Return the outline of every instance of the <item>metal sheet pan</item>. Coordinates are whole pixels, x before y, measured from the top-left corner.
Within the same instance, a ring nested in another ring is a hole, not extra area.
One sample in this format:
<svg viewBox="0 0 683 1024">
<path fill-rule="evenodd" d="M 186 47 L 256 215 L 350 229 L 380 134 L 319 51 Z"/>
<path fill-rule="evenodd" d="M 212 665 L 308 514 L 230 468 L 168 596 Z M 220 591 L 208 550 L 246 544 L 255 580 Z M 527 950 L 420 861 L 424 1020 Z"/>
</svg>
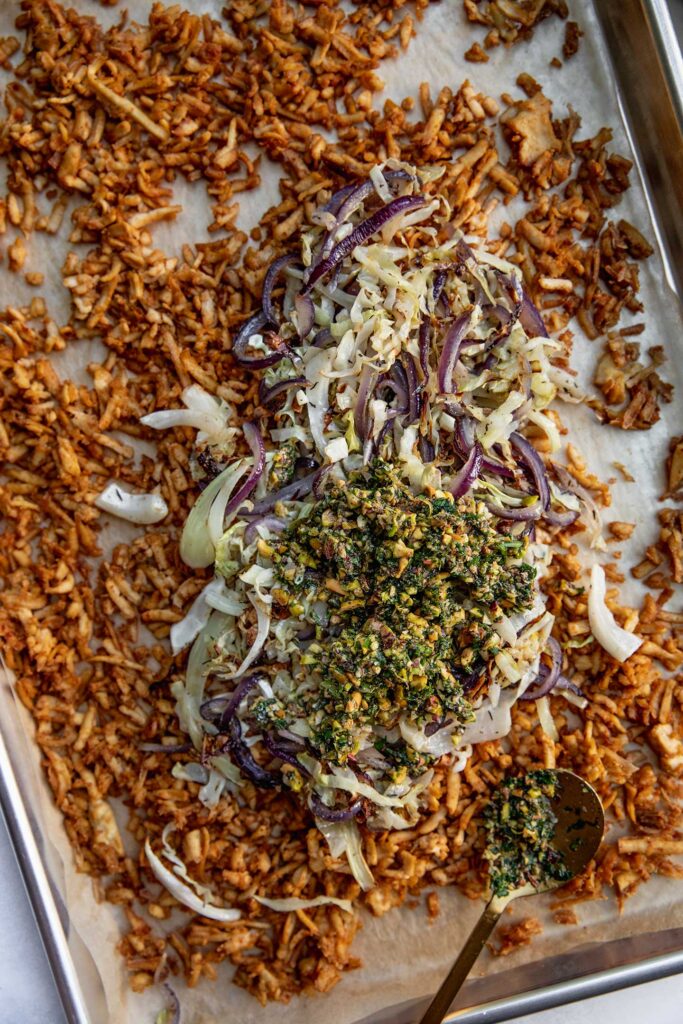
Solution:
<svg viewBox="0 0 683 1024">
<path fill-rule="evenodd" d="M 683 297 L 683 63 L 666 0 L 582 0 L 592 4 L 600 20 L 610 54 L 624 120 L 640 167 L 669 282 L 679 297 Z M 503 972 L 494 977 L 470 981 L 465 987 L 447 1021 L 460 1024 L 489 1024 L 683 972 L 683 928 L 580 948 L 569 955 Z M 10 685 L 0 685 L 0 804 L 69 1024 L 105 1024 L 93 994 L 98 978 L 86 976 L 81 957 L 77 971 L 73 954 L 74 933 L 47 866 L 44 836 L 24 794 L 23 780 L 26 764 L 19 735 L 21 730 Z M 413 1002 L 374 1017 L 373 1024 L 410 1024 L 418 1008 Z"/>
</svg>

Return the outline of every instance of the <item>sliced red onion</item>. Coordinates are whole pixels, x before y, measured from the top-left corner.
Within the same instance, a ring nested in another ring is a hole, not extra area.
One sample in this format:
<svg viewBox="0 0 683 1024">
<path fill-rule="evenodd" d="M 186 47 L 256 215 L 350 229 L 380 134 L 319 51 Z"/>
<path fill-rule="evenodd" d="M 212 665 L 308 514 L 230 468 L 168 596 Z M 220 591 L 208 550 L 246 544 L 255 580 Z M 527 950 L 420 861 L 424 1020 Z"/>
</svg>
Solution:
<svg viewBox="0 0 683 1024">
<path fill-rule="evenodd" d="M 334 340 L 330 328 L 323 328 L 315 334 L 310 344 L 312 347 L 321 348 L 325 348 L 327 344 Z"/>
<path fill-rule="evenodd" d="M 474 444 L 476 439 L 475 432 L 475 422 L 471 417 L 465 416 L 457 416 L 454 431 L 454 438 L 461 457 L 466 458 Z"/>
<path fill-rule="evenodd" d="M 398 361 L 393 364 L 389 373 L 382 376 L 377 387 L 386 387 L 393 391 L 397 398 L 398 402 L 395 410 L 401 414 L 407 413 L 409 408 L 408 383 L 406 372 L 404 366 Z"/>
<path fill-rule="evenodd" d="M 386 436 L 390 429 L 393 429 L 393 422 L 399 414 L 397 410 L 392 410 L 388 413 L 386 422 L 384 423 L 374 444 L 374 450 L 379 454 L 381 451 L 381 447 Z"/>
<path fill-rule="evenodd" d="M 369 437 L 371 426 L 368 415 L 369 402 L 375 388 L 377 380 L 377 373 L 366 363 L 361 372 L 354 411 L 354 429 L 361 441 L 366 441 Z"/>
<path fill-rule="evenodd" d="M 426 725 L 424 731 L 426 737 L 431 737 L 451 723 L 452 719 L 445 717 L 431 722 Z"/>
<path fill-rule="evenodd" d="M 482 450 L 479 443 L 475 442 L 465 463 L 458 472 L 454 478 L 450 487 L 450 490 L 454 498 L 458 499 L 470 490 L 474 482 L 478 477 L 481 471 L 483 458 Z"/>
<path fill-rule="evenodd" d="M 293 387 L 305 388 L 309 385 L 304 375 L 291 378 L 281 380 L 270 386 L 266 386 L 264 378 L 259 383 L 259 402 L 264 406 L 272 404 L 279 396 Z"/>
<path fill-rule="evenodd" d="M 324 490 L 325 478 L 334 466 L 329 464 L 319 468 L 315 473 L 312 485 L 313 494 L 316 498 L 320 498 Z"/>
<path fill-rule="evenodd" d="M 348 219 L 360 206 L 367 199 L 376 193 L 374 184 L 370 178 L 365 181 L 357 186 L 355 190 L 345 198 L 339 209 L 337 216 L 338 223 L 342 223 Z M 388 185 L 400 181 L 406 181 L 411 180 L 411 176 L 407 172 L 400 170 L 386 171 L 383 176 Z"/>
<path fill-rule="evenodd" d="M 562 651 L 558 642 L 554 637 L 550 636 L 547 643 L 551 657 L 551 667 L 541 663 L 537 680 L 538 684 L 534 689 L 527 689 L 519 699 L 524 700 L 537 700 L 550 693 L 558 681 L 562 663 Z"/>
<path fill-rule="evenodd" d="M 313 270 L 304 286 L 304 292 L 309 292 L 317 282 L 331 271 L 357 247 L 362 244 L 379 231 L 382 227 L 399 214 L 404 214 L 421 207 L 425 205 L 426 199 L 420 195 L 398 197 L 363 221 L 347 236 L 334 246 L 327 257 L 321 260 Z"/>
<path fill-rule="evenodd" d="M 418 338 L 420 363 L 424 375 L 428 377 L 429 371 L 429 358 L 432 330 L 429 316 L 425 314 L 423 317 L 420 325 Z"/>
<path fill-rule="evenodd" d="M 486 504 L 490 512 L 499 518 L 511 521 L 526 521 L 537 520 L 542 514 L 541 502 L 537 502 L 533 505 L 513 508 L 501 506 L 491 501 L 487 501 Z"/>
<path fill-rule="evenodd" d="M 432 287 L 433 306 L 436 308 L 444 288 L 447 276 L 447 272 L 445 268 L 439 266 L 434 275 Z"/>
<path fill-rule="evenodd" d="M 246 356 L 246 350 L 251 337 L 259 333 L 268 326 L 269 320 L 261 310 L 246 321 L 233 341 L 232 350 L 234 357 L 239 364 L 254 369 L 262 369 L 273 365 L 280 361 L 287 356 L 291 357 L 292 353 L 288 346 L 282 344 L 281 348 L 268 356 Z"/>
<path fill-rule="evenodd" d="M 428 464 L 434 462 L 436 454 L 435 447 L 431 440 L 424 435 L 420 435 L 418 439 L 418 449 L 423 463 Z"/>
<path fill-rule="evenodd" d="M 244 775 L 260 788 L 276 788 L 282 784 L 282 778 L 280 773 L 270 772 L 257 763 L 242 737 L 242 729 L 239 719 L 233 716 L 228 725 L 228 741 L 227 746 L 233 760 Z"/>
<path fill-rule="evenodd" d="M 408 403 L 407 422 L 408 424 L 416 422 L 420 418 L 422 403 L 422 397 L 421 393 L 423 386 L 419 381 L 417 371 L 414 360 L 411 354 L 404 352 L 401 357 L 401 363 L 404 367 L 407 383 Z"/>
<path fill-rule="evenodd" d="M 500 305 L 490 306 L 486 311 L 487 315 L 491 314 L 496 316 L 499 322 L 499 328 L 487 340 L 484 348 L 484 352 L 489 353 L 507 339 L 517 318 L 514 314 Z"/>
<path fill-rule="evenodd" d="M 356 190 L 358 186 L 354 184 L 344 186 L 332 195 L 325 205 L 321 208 L 321 212 L 328 213 L 336 215 L 342 204 L 348 196 Z"/>
<path fill-rule="evenodd" d="M 238 682 L 236 687 L 231 694 L 218 695 L 203 702 L 200 707 L 200 715 L 209 721 L 214 721 L 222 732 L 225 732 L 229 722 L 233 717 L 242 700 L 257 686 L 261 676 L 255 673 L 246 676 Z"/>
<path fill-rule="evenodd" d="M 299 258 L 295 253 L 289 253 L 276 258 L 270 265 L 264 279 L 262 297 L 262 307 L 267 323 L 274 327 L 278 326 L 280 321 L 272 300 L 274 287 L 283 271 L 288 267 L 298 262 Z"/>
<path fill-rule="evenodd" d="M 455 416 L 456 422 L 454 430 L 455 445 L 462 459 L 467 459 L 475 442 L 475 424 L 471 417 L 460 414 L 458 409 Z M 514 471 L 500 462 L 488 456 L 483 456 L 482 461 L 481 472 L 486 472 L 509 479 L 514 479 Z M 446 406 L 446 411 L 449 412 L 449 406 Z"/>
<path fill-rule="evenodd" d="M 555 684 L 555 689 L 568 691 L 580 697 L 586 697 L 579 686 L 575 684 L 562 674 L 560 674 Z"/>
<path fill-rule="evenodd" d="M 482 471 L 501 477 L 508 479 L 514 479 L 514 471 L 500 462 L 488 456 L 483 457 Z"/>
<path fill-rule="evenodd" d="M 290 739 L 285 738 L 274 732 L 263 732 L 263 741 L 264 745 L 271 755 L 294 767 L 304 775 L 309 775 L 309 772 L 298 762 L 298 754 L 305 752 L 306 748 L 303 740 L 300 744 Z"/>
<path fill-rule="evenodd" d="M 201 703 L 199 708 L 199 712 L 202 718 L 213 723 L 217 723 L 220 719 L 231 697 L 231 694 L 221 694 L 209 698 Z"/>
<path fill-rule="evenodd" d="M 463 239 L 460 239 L 457 244 L 454 252 L 455 258 L 458 262 L 466 265 L 471 268 L 472 264 L 476 267 L 478 264 L 474 251 Z"/>
<path fill-rule="evenodd" d="M 310 493 L 313 488 L 319 471 L 316 471 L 290 483 L 282 488 L 267 495 L 263 498 L 255 502 L 249 515 L 261 515 L 271 511 L 278 502 L 296 500 Z"/>
<path fill-rule="evenodd" d="M 282 532 L 286 527 L 286 522 L 283 518 L 273 515 L 265 515 L 251 521 L 244 530 L 244 540 L 249 545 L 257 536 L 257 526 L 263 526 L 275 533 Z"/>
<path fill-rule="evenodd" d="M 460 350 L 472 317 L 468 313 L 457 317 L 447 331 L 443 343 L 443 347 L 438 368 L 438 381 L 439 389 L 442 394 L 448 394 L 453 393 L 452 380 L 453 372 L 459 357 Z"/>
<path fill-rule="evenodd" d="M 524 289 L 522 289 L 521 309 L 518 317 L 520 322 L 526 333 L 530 337 L 548 337 L 548 333 L 541 314 Z"/>
<path fill-rule="evenodd" d="M 299 337 L 302 341 L 308 336 L 313 328 L 315 320 L 315 310 L 313 302 L 309 295 L 297 294 L 294 299 L 298 322 L 297 328 Z"/>
<path fill-rule="evenodd" d="M 563 512 L 556 511 L 551 508 L 547 508 L 543 515 L 544 521 L 551 525 L 561 527 L 566 527 L 573 524 L 579 518 L 580 514 L 579 510 L 574 510 L 568 509 Z"/>
<path fill-rule="evenodd" d="M 243 427 L 245 437 L 253 454 L 254 464 L 245 481 L 238 489 L 228 503 L 225 510 L 225 516 L 231 515 L 251 493 L 257 485 L 265 469 L 266 457 L 265 445 L 261 434 L 256 425 L 250 422 L 246 422 Z"/>
<path fill-rule="evenodd" d="M 513 432 L 510 437 L 510 445 L 519 453 L 521 460 L 531 473 L 538 493 L 540 507 L 544 513 L 548 508 L 550 503 L 550 492 L 545 465 L 539 454 L 530 442 L 519 433 Z"/>
<path fill-rule="evenodd" d="M 181 1016 L 181 1008 L 179 1000 L 174 990 L 169 984 L 165 982 L 162 987 L 167 991 L 169 1005 L 163 1013 L 164 1024 L 180 1024 Z"/>
<path fill-rule="evenodd" d="M 341 190 L 329 201 L 328 207 L 336 197 L 343 196 L 335 210 L 331 210 L 335 216 L 335 224 L 326 232 L 319 250 L 319 254 L 309 271 L 309 275 L 318 263 L 329 255 L 334 246 L 334 240 L 340 226 L 347 221 L 362 204 L 376 193 L 375 186 L 371 179 L 367 179 L 358 185 L 348 186 Z M 385 172 L 384 177 L 385 181 L 390 185 L 395 182 L 411 180 L 411 176 L 407 172 L 399 170 Z"/>
<path fill-rule="evenodd" d="M 330 807 L 324 803 L 316 793 L 312 792 L 309 798 L 309 802 L 310 808 L 315 817 L 319 818 L 324 821 L 333 822 L 338 822 L 351 820 L 359 814 L 362 808 L 362 800 L 359 798 L 350 803 L 346 808 L 336 808 Z"/>
</svg>

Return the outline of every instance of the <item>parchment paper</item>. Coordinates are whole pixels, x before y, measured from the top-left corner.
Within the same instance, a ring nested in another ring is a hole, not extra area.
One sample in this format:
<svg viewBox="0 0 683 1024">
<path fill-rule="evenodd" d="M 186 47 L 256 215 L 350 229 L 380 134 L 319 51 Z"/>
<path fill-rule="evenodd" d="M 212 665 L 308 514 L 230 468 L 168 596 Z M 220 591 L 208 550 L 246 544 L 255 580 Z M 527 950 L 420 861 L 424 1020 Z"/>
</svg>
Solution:
<svg viewBox="0 0 683 1024">
<path fill-rule="evenodd" d="M 363 960 L 364 968 L 346 976 L 331 993 L 264 1008 L 229 982 L 230 968 L 221 964 L 218 981 L 189 991 L 177 985 L 183 1008 L 183 1024 L 214 1024 L 228 1020 L 242 1024 L 312 1024 L 322 1019 L 331 1024 L 406 1020 L 398 1005 L 434 991 L 482 907 L 454 892 L 440 889 L 441 915 L 430 925 L 423 906 L 397 910 L 378 920 L 367 915 L 353 949 Z M 420 81 L 429 81 L 434 95 L 443 84 L 456 89 L 466 77 L 480 90 L 497 97 L 504 91 L 518 94 L 514 79 L 523 70 L 540 80 L 560 116 L 570 101 L 583 117 L 582 135 L 591 135 L 605 123 L 614 129 L 614 150 L 632 156 L 609 71 L 609 61 L 589 0 L 574 0 L 572 11 L 585 33 L 579 54 L 559 71 L 549 67 L 550 58 L 559 54 L 563 31 L 558 23 L 544 23 L 530 44 L 492 51 L 489 64 L 467 64 L 461 55 L 474 39 L 474 31 L 464 23 L 460 0 L 447 0 L 428 9 L 408 52 L 380 67 L 387 94 L 398 100 L 416 92 Z M 86 986 L 93 1024 L 141 1024 L 153 1020 L 163 1001 L 158 991 L 135 997 L 127 991 L 124 966 L 114 949 L 119 933 L 119 909 L 94 902 L 91 880 L 74 871 L 69 844 L 39 767 L 38 750 L 27 742 L 21 783 L 26 799 L 40 819 L 48 867 L 68 910 L 72 953 Z M 663 408 L 662 420 L 648 433 L 628 433 L 598 425 L 587 408 L 562 408 L 572 439 L 588 458 L 591 470 L 604 479 L 618 476 L 612 464 L 616 459 L 630 468 L 638 484 L 615 481 L 609 518 L 639 523 L 629 544 L 622 546 L 627 566 L 656 535 L 655 505 L 663 486 L 662 465 L 669 437 L 683 430 L 679 403 Z M 552 924 L 544 896 L 527 901 L 513 913 L 515 918 L 532 914 L 544 920 L 544 932 L 531 945 L 500 961 L 483 954 L 475 969 L 475 975 L 489 974 L 595 942 L 683 926 L 683 886 L 672 879 L 653 879 L 630 899 L 621 917 L 612 899 L 579 906 L 580 925 L 570 928 Z M 641 266 L 642 296 L 646 305 L 647 331 L 638 339 L 644 347 L 663 343 L 671 358 L 665 373 L 682 395 L 683 373 L 680 363 L 680 312 L 658 254 Z M 176 254 L 184 242 L 206 241 L 210 217 L 203 184 L 176 184 L 174 200 L 185 206 L 178 220 L 154 228 L 154 245 Z M 64 322 L 68 308 L 59 273 L 67 243 L 43 235 L 28 240 L 29 254 L 26 269 L 45 273 L 44 296 L 54 319 Z M 240 197 L 239 226 L 247 229 L 276 198 L 277 167 L 266 164 L 261 192 Z M 629 219 L 655 241 L 647 203 L 636 172 L 634 184 L 619 207 L 619 215 Z M 84 367 L 102 353 L 95 344 L 78 345 L 55 358 L 61 374 L 84 380 Z M 0 303 L 18 305 L 37 294 L 18 276 L 0 272 Z M 584 376 L 593 370 L 598 350 L 577 331 L 574 364 Z M 120 16 L 121 7 L 111 11 L 87 0 L 77 0 L 71 5 L 109 25 Z M 12 33 L 17 4 L 8 0 L 0 4 L 0 34 Z M 183 0 L 186 8 L 220 17 L 221 0 Z M 132 17 L 144 21 L 152 0 L 132 0 L 127 5 Z M 107 548 L 124 538 L 114 523 L 105 528 L 102 540 Z M 630 578 L 622 589 L 627 600 L 638 601 L 643 594 Z M 15 708 L 28 734 L 33 730 L 23 709 Z M 24 737 L 12 736 L 14 750 Z M 5 720 L 5 735 L 16 732 Z"/>
</svg>

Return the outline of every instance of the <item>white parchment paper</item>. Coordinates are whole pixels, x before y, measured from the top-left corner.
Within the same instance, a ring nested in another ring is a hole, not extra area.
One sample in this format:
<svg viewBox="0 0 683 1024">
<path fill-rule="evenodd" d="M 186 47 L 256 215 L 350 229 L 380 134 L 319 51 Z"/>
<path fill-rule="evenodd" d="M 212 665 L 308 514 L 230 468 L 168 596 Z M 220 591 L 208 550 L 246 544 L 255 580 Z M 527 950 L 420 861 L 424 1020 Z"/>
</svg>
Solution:
<svg viewBox="0 0 683 1024">
<path fill-rule="evenodd" d="M 222 964 L 217 982 L 189 991 L 177 986 L 183 1007 L 183 1024 L 217 1024 L 228 1020 L 242 1024 L 314 1024 L 322 1019 L 330 1024 L 378 1021 L 394 1024 L 410 1019 L 399 1005 L 435 990 L 482 907 L 445 889 L 440 892 L 441 916 L 430 925 L 423 907 L 397 910 L 378 920 L 367 915 L 353 950 L 363 959 L 363 968 L 346 976 L 331 993 L 264 1008 L 229 982 L 230 968 Z M 456 89 L 466 77 L 480 90 L 498 98 L 503 91 L 518 94 L 514 79 L 523 70 L 538 78 L 560 117 L 570 102 L 584 118 L 581 136 L 591 135 L 605 123 L 614 128 L 614 150 L 632 156 L 609 69 L 609 60 L 589 0 L 573 0 L 573 14 L 585 32 L 579 54 L 557 71 L 548 62 L 560 52 L 563 29 L 558 23 L 544 23 L 530 44 L 492 51 L 489 64 L 466 64 L 461 55 L 475 37 L 464 21 L 459 0 L 445 0 L 429 7 L 408 52 L 380 67 L 387 95 L 397 100 L 416 94 L 420 82 L 429 81 L 434 96 L 444 84 Z M 22 718 L 22 731 L 32 732 L 23 709 L 14 708 L 2 723 L 16 759 L 23 761 L 22 788 L 41 823 L 47 864 L 69 913 L 71 950 L 84 982 L 93 1024 L 143 1024 L 153 1020 L 163 1001 L 158 991 L 135 997 L 128 992 L 123 964 L 114 950 L 119 934 L 119 910 L 107 904 L 95 904 L 91 880 L 75 872 L 68 842 L 39 767 L 38 753 L 13 725 L 15 714 Z M 638 483 L 614 482 L 612 507 L 605 518 L 638 522 L 623 558 L 627 565 L 657 534 L 654 510 L 663 486 L 662 465 L 670 435 L 683 432 L 682 410 L 677 400 L 663 409 L 662 420 L 649 432 L 626 432 L 598 425 L 588 409 L 572 407 L 561 410 L 573 440 L 588 458 L 591 470 L 603 478 L 618 477 L 612 462 L 624 462 Z M 631 899 L 621 917 L 612 899 L 579 906 L 580 924 L 572 929 L 552 924 L 544 897 L 527 900 L 514 916 L 534 914 L 544 920 L 544 933 L 530 946 L 500 961 L 483 954 L 474 974 L 489 974 L 595 942 L 683 925 L 683 885 L 669 879 L 654 879 Z M 641 266 L 642 296 L 646 306 L 647 332 L 638 338 L 644 348 L 661 343 L 671 356 L 665 373 L 683 395 L 683 370 L 680 359 L 681 319 L 677 303 L 667 284 L 659 254 Z M 176 254 L 184 242 L 205 242 L 210 218 L 203 183 L 190 186 L 179 181 L 173 199 L 185 208 L 177 220 L 154 228 L 154 245 Z M 45 273 L 44 295 L 51 315 L 61 323 L 68 317 L 68 303 L 59 272 L 67 247 L 64 236 L 29 238 L 27 269 Z M 278 167 L 265 163 L 263 187 L 256 196 L 241 196 L 239 225 L 247 230 L 277 197 Z M 635 172 L 633 185 L 618 210 L 653 240 L 654 236 L 644 191 Z M 96 343 L 75 346 L 55 359 L 60 374 L 84 380 L 84 367 L 99 355 Z M 36 295 L 19 276 L 0 271 L 0 303 L 18 305 Z M 597 357 L 599 342 L 588 343 L 577 333 L 574 364 L 589 379 Z M 71 5 L 109 25 L 120 16 L 120 8 L 109 10 L 87 0 L 76 0 Z M 18 6 L 13 0 L 1 0 L 0 35 L 11 33 Z M 183 0 L 186 8 L 220 17 L 221 0 Z M 132 17 L 145 21 L 152 0 L 132 0 L 126 5 Z M 638 585 L 629 578 L 623 588 L 627 600 L 639 601 Z M 121 539 L 114 526 L 105 528 L 104 544 Z"/>
</svg>

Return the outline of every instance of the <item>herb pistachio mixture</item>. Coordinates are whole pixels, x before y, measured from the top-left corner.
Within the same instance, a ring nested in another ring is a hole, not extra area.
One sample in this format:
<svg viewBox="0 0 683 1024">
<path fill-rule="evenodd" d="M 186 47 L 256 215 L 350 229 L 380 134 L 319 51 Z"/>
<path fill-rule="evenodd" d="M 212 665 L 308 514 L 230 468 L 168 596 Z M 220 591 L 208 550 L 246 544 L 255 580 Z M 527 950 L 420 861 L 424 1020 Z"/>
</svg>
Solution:
<svg viewBox="0 0 683 1024">
<path fill-rule="evenodd" d="M 468 498 L 456 503 L 449 493 L 414 496 L 385 463 L 377 461 L 369 470 L 333 487 L 274 545 L 273 556 L 277 585 L 272 594 L 277 604 L 315 624 L 315 636 L 300 658 L 301 675 L 315 674 L 317 688 L 304 688 L 293 704 L 278 711 L 285 724 L 291 716 L 305 714 L 317 754 L 333 764 L 344 764 L 359 751 L 363 737 L 374 734 L 374 745 L 392 766 L 392 778 L 405 777 L 407 768 L 422 768 L 431 759 L 402 738 L 392 742 L 391 733 L 404 715 L 417 725 L 465 724 L 475 718 L 468 694 L 477 688 L 488 664 L 500 650 L 501 640 L 493 623 L 501 616 L 530 608 L 535 570 L 520 559 L 526 541 L 501 535 L 485 506 Z"/>
<path fill-rule="evenodd" d="M 557 820 L 552 808 L 552 799 L 555 795 L 557 780 L 553 772 L 540 769 L 518 778 L 510 779 L 500 786 L 484 812 L 487 837 L 487 847 L 485 855 L 488 860 L 491 889 L 494 895 L 504 897 L 513 890 L 528 883 L 538 887 L 548 880 L 566 881 L 573 876 L 561 853 L 553 847 L 553 841 Z"/>
</svg>

